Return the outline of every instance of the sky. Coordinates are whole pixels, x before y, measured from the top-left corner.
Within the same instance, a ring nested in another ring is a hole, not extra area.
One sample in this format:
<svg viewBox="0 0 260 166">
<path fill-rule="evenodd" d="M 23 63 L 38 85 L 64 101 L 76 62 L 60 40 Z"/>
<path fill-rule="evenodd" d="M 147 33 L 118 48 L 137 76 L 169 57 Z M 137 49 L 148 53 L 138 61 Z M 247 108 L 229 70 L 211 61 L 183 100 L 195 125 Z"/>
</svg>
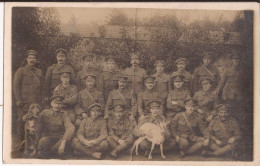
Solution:
<svg viewBox="0 0 260 166">
<path fill-rule="evenodd" d="M 148 18 L 155 15 L 162 14 L 162 15 L 167 14 L 173 14 L 178 18 L 184 20 L 186 24 L 188 24 L 194 21 L 198 20 L 202 20 L 207 18 L 213 21 L 218 21 L 221 16 L 223 21 L 232 21 L 235 17 L 237 15 L 238 11 L 224 10 L 178 10 L 168 9 L 164 10 L 152 9 L 119 9 L 121 10 L 130 18 L 135 18 L 135 13 L 139 19 Z M 60 17 L 61 23 L 68 23 L 71 18 L 76 18 L 77 22 L 81 24 L 100 24 L 98 25 L 106 24 L 109 19 L 109 15 L 113 12 L 112 11 L 116 9 L 110 8 L 94 8 L 96 9 L 90 8 L 56 8 L 57 12 Z"/>
</svg>

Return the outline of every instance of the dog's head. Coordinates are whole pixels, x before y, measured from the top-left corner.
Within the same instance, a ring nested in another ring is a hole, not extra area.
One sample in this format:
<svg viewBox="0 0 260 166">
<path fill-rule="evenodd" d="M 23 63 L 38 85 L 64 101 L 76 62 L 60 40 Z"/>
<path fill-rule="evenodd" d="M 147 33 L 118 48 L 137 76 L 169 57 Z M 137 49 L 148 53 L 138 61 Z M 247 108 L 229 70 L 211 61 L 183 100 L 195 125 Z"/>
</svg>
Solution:
<svg viewBox="0 0 260 166">
<path fill-rule="evenodd" d="M 37 130 L 37 121 L 33 120 L 29 120 L 28 122 L 27 120 L 27 125 L 26 130 L 29 135 L 35 135 Z"/>
<path fill-rule="evenodd" d="M 168 136 L 170 136 L 170 132 L 168 128 L 166 123 L 164 122 L 160 122 L 159 125 L 162 130 L 163 135 Z"/>
<path fill-rule="evenodd" d="M 31 117 L 36 118 L 38 118 L 40 113 L 41 107 L 39 104 L 35 103 L 34 103 L 30 105 L 29 108 L 28 113 Z"/>
</svg>

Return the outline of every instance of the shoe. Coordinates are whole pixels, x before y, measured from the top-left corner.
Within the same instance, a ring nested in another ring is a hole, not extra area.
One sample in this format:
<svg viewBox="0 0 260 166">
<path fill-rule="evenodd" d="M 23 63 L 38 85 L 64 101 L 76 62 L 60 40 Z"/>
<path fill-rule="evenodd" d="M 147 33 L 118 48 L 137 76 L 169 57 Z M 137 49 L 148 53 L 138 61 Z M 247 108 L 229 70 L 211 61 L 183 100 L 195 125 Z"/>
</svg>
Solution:
<svg viewBox="0 0 260 166">
<path fill-rule="evenodd" d="M 117 151 L 116 150 L 112 150 L 110 153 L 110 156 L 115 159 L 115 158 L 119 157 L 117 155 Z"/>
<path fill-rule="evenodd" d="M 185 155 L 184 151 L 180 151 L 181 158 L 183 158 Z"/>
<path fill-rule="evenodd" d="M 92 155 L 93 158 L 97 159 L 101 159 L 102 155 L 102 153 L 100 152 L 94 152 Z"/>
<path fill-rule="evenodd" d="M 205 150 L 202 154 L 204 157 L 213 157 L 214 156 L 212 152 L 208 151 Z"/>
<path fill-rule="evenodd" d="M 150 152 L 146 150 L 144 154 L 145 157 L 148 157 L 149 153 Z"/>
</svg>

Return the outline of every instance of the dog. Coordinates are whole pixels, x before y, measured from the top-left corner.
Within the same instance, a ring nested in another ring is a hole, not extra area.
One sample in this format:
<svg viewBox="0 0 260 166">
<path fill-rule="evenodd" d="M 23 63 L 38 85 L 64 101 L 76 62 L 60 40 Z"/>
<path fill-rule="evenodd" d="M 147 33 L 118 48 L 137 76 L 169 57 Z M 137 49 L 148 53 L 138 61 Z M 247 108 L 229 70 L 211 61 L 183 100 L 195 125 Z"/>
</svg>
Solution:
<svg viewBox="0 0 260 166">
<path fill-rule="evenodd" d="M 41 110 L 41 106 L 39 104 L 35 103 L 34 103 L 29 106 L 28 112 L 27 114 L 23 116 L 23 121 L 25 121 L 25 125 L 24 127 L 25 133 L 25 137 L 23 142 L 21 143 L 24 144 L 24 154 L 29 157 L 35 157 L 37 152 L 37 147 L 38 132 L 37 134 L 38 127 L 38 123 L 39 115 Z"/>
<path fill-rule="evenodd" d="M 160 122 L 159 125 L 157 125 L 153 123 L 145 123 L 139 128 L 145 136 L 140 137 L 135 141 L 131 150 L 131 161 L 134 149 L 136 149 L 136 155 L 140 155 L 138 153 L 138 149 L 139 145 L 142 141 L 146 139 L 152 143 L 151 149 L 149 154 L 148 159 L 152 159 L 152 153 L 154 149 L 155 145 L 160 145 L 161 156 L 162 158 L 166 158 L 166 157 L 163 152 L 163 144 L 165 140 L 165 135 L 170 133 L 169 132 L 169 131 L 165 122 Z"/>
</svg>

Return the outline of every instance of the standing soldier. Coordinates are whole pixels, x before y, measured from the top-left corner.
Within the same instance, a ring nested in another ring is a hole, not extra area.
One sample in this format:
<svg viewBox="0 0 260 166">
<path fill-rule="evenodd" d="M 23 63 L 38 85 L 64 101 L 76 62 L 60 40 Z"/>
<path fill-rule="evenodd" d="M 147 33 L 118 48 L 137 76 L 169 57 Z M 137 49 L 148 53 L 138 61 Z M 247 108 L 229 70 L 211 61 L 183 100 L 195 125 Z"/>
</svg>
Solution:
<svg viewBox="0 0 260 166">
<path fill-rule="evenodd" d="M 234 153 L 235 149 L 238 144 L 238 142 L 241 138 L 241 135 L 238 122 L 233 118 L 229 116 L 228 115 L 228 110 L 227 105 L 221 104 L 220 104 L 216 106 L 216 110 L 218 111 L 218 117 L 214 118 L 210 123 L 208 127 L 208 129 L 211 135 L 211 140 L 212 140 L 209 147 L 214 152 L 210 152 L 206 151 L 204 155 L 207 156 L 220 156 L 231 152 Z"/>
<path fill-rule="evenodd" d="M 164 112 L 164 101 L 163 101 L 160 93 L 154 88 L 155 86 L 155 79 L 157 78 L 150 76 L 146 76 L 145 78 L 145 82 L 146 90 L 144 90 L 138 94 L 137 105 L 138 107 L 139 119 L 138 121 L 142 120 L 144 117 L 144 116 L 148 114 L 150 108 L 148 105 L 148 103 L 154 100 L 158 100 L 162 103 L 161 104 L 160 108 L 162 116 Z"/>
<path fill-rule="evenodd" d="M 60 83 L 60 76 L 59 74 L 61 70 L 66 69 L 70 70 L 71 74 L 71 82 L 73 83 L 75 78 L 74 71 L 72 67 L 70 65 L 66 64 L 66 56 L 67 52 L 65 49 L 61 48 L 56 50 L 56 54 L 57 64 L 54 64 L 49 67 L 46 73 L 45 80 L 45 88 L 44 93 L 45 99 L 44 97 L 45 102 L 48 102 L 49 99 L 52 95 L 54 90 Z"/>
<path fill-rule="evenodd" d="M 101 117 L 102 113 L 102 106 L 99 104 L 95 103 L 95 104 L 90 105 L 88 109 L 90 110 L 90 117 L 85 119 L 82 121 L 75 137 L 72 142 L 72 145 L 76 152 L 79 152 L 84 154 L 90 157 L 92 157 L 96 159 L 101 159 L 102 155 L 102 152 L 106 151 L 108 147 L 108 142 L 106 141 L 107 135 L 107 130 L 106 121 Z"/>
<path fill-rule="evenodd" d="M 202 117 L 203 117 L 203 121 L 207 123 L 208 124 L 213 118 L 216 114 L 215 110 L 214 112 L 214 107 L 216 106 L 218 102 L 218 98 L 217 94 L 214 93 L 213 88 L 213 84 L 214 80 L 210 77 L 202 77 L 200 81 L 200 82 L 202 85 L 203 89 L 195 93 L 193 99 L 197 101 L 197 110 Z"/>
<path fill-rule="evenodd" d="M 61 70 L 60 74 L 61 84 L 58 85 L 54 90 L 54 95 L 64 96 L 64 100 L 62 101 L 63 105 L 63 111 L 66 111 L 72 122 L 73 123 L 75 123 L 76 117 L 75 118 L 74 105 L 77 103 L 78 95 L 77 87 L 75 85 L 71 85 L 70 83 L 71 77 L 71 71 L 67 68 L 65 68 Z"/>
<path fill-rule="evenodd" d="M 83 62 L 83 66 L 81 70 L 78 72 L 76 77 L 75 82 L 79 90 L 81 90 L 85 88 L 85 79 L 81 76 L 85 73 L 91 73 L 95 75 L 96 75 L 96 79 L 97 81 L 96 85 L 99 85 L 99 78 L 100 72 L 98 68 L 96 67 L 95 66 L 93 60 L 95 55 L 91 53 L 88 53 L 82 57 Z M 98 90 L 101 90 L 100 87 L 97 87 Z"/>
<path fill-rule="evenodd" d="M 89 114 L 89 112 L 88 107 L 93 104 L 96 103 L 98 103 L 102 105 L 102 106 L 105 105 L 104 100 L 103 93 L 99 91 L 95 88 L 96 78 L 96 76 L 92 74 L 88 73 L 86 73 L 81 77 L 85 79 L 86 85 L 85 89 L 81 90 L 79 93 L 78 99 L 77 103 L 75 107 L 75 112 L 77 116 L 75 125 L 76 125 L 77 128 L 80 124 L 81 120 L 87 118 Z"/>
<path fill-rule="evenodd" d="M 120 104 L 124 104 L 126 107 L 127 114 L 129 117 L 131 121 L 135 121 L 136 113 L 137 109 L 137 105 L 136 100 L 133 95 L 131 91 L 126 87 L 127 85 L 127 83 L 128 77 L 124 76 L 119 76 L 118 79 L 118 89 L 115 89 L 111 91 L 107 100 L 105 108 L 105 119 L 112 117 L 112 113 L 111 110 L 113 109 L 114 105 Z"/>
<path fill-rule="evenodd" d="M 26 63 L 26 66 L 20 67 L 16 72 L 14 77 L 13 86 L 14 94 L 16 103 L 18 119 L 17 120 L 17 130 L 18 142 L 17 146 L 19 146 L 21 142 L 24 138 L 24 123 L 22 119 L 23 115 L 27 113 L 28 108 L 31 103 L 38 103 L 38 105 L 41 101 L 40 96 L 41 98 L 41 91 L 42 85 L 41 87 L 42 77 L 42 70 L 37 68 L 36 67 L 38 53 L 34 50 L 30 50 L 25 53 L 27 65 Z"/>
<path fill-rule="evenodd" d="M 170 90 L 170 75 L 166 74 L 164 71 L 166 64 L 164 61 L 160 60 L 159 60 L 155 62 L 154 65 L 156 69 L 156 73 L 151 76 L 156 77 L 155 82 L 155 86 L 158 91 L 162 96 L 163 98 L 161 99 L 165 101 L 163 102 L 166 103 L 167 98 L 169 90 Z M 167 107 L 165 106 L 164 106 L 165 108 Z"/>
<path fill-rule="evenodd" d="M 198 91 L 202 89 L 199 82 L 202 77 L 211 77 L 215 82 L 216 83 L 212 86 L 215 88 L 219 89 L 217 86 L 220 80 L 220 74 L 217 68 L 212 64 L 213 58 L 213 53 L 209 52 L 205 52 L 201 55 L 202 61 L 203 59 L 203 64 L 195 69 L 194 71 L 192 83 L 192 90 L 193 94 Z M 218 92 L 216 90 L 214 93 L 218 94 Z"/>
<path fill-rule="evenodd" d="M 114 114 L 113 118 L 108 121 L 108 133 L 109 135 L 107 139 L 109 144 L 112 148 L 112 150 L 110 153 L 110 154 L 113 158 L 117 158 L 118 154 L 119 153 L 126 149 L 130 147 L 133 142 L 133 137 L 132 133 L 134 126 L 133 124 L 126 115 L 127 115 L 127 113 L 125 109 L 125 105 L 121 104 L 116 104 L 118 105 L 114 105 Z"/>
<path fill-rule="evenodd" d="M 111 56 L 110 56 L 106 59 L 107 63 L 107 71 L 104 71 L 100 76 L 100 84 L 102 84 L 97 86 L 99 86 L 103 89 L 101 90 L 104 94 L 105 101 L 107 101 L 110 91 L 117 89 L 118 83 L 118 78 L 122 73 L 117 69 L 116 62 L 115 58 Z"/>
<path fill-rule="evenodd" d="M 191 73 L 185 70 L 186 66 L 188 62 L 187 62 L 186 58 L 178 58 L 180 59 L 176 60 L 175 64 L 177 65 L 177 71 L 173 72 L 171 76 L 173 77 L 179 75 L 185 76 L 184 77 L 184 83 L 183 87 L 186 89 L 191 90 L 191 87 L 192 77 Z"/>
<path fill-rule="evenodd" d="M 174 85 L 174 86 L 173 90 L 170 91 L 168 95 L 167 102 L 167 110 L 166 114 L 167 120 L 167 124 L 169 124 L 169 123 L 172 119 L 178 112 L 183 111 L 185 107 L 184 102 L 186 100 L 191 98 L 191 96 L 190 91 L 184 88 L 184 81 L 185 77 L 184 76 L 180 76 L 176 75 L 178 76 L 173 76 L 172 80 Z"/>
<path fill-rule="evenodd" d="M 71 122 L 69 117 L 66 112 L 61 111 L 62 105 L 63 105 L 62 101 L 65 99 L 61 96 L 54 96 L 50 98 L 51 102 L 51 107 L 53 108 L 43 110 L 40 115 L 39 120 L 38 132 L 40 140 L 39 139 L 38 148 L 38 155 L 40 158 L 44 158 L 53 153 L 60 155 L 64 154 L 64 150 L 68 141 L 70 141 L 74 135 L 75 129 L 74 125 Z"/>
<path fill-rule="evenodd" d="M 185 100 L 185 112 L 181 112 L 176 114 L 176 115 L 171 122 L 170 127 L 171 133 L 172 135 L 175 139 L 179 146 L 180 150 L 181 157 L 184 157 L 186 153 L 187 154 L 191 154 L 196 152 L 202 149 L 204 145 L 205 146 L 208 146 L 210 136 L 200 117 L 193 111 L 195 111 L 196 101 L 192 99 L 187 99 L 189 100 Z M 201 133 L 204 137 L 200 137 Z M 201 131 L 198 134 L 197 131 Z"/>
<path fill-rule="evenodd" d="M 128 75 L 129 80 L 128 81 L 128 88 L 133 91 L 134 96 L 137 98 L 137 94 L 143 90 L 144 88 L 144 78 L 146 75 L 146 71 L 142 68 L 139 65 L 140 62 L 139 57 L 139 53 L 133 53 L 129 56 L 131 56 L 131 62 L 132 66 L 128 68 L 126 68 L 124 72 L 127 77 Z"/>
</svg>

